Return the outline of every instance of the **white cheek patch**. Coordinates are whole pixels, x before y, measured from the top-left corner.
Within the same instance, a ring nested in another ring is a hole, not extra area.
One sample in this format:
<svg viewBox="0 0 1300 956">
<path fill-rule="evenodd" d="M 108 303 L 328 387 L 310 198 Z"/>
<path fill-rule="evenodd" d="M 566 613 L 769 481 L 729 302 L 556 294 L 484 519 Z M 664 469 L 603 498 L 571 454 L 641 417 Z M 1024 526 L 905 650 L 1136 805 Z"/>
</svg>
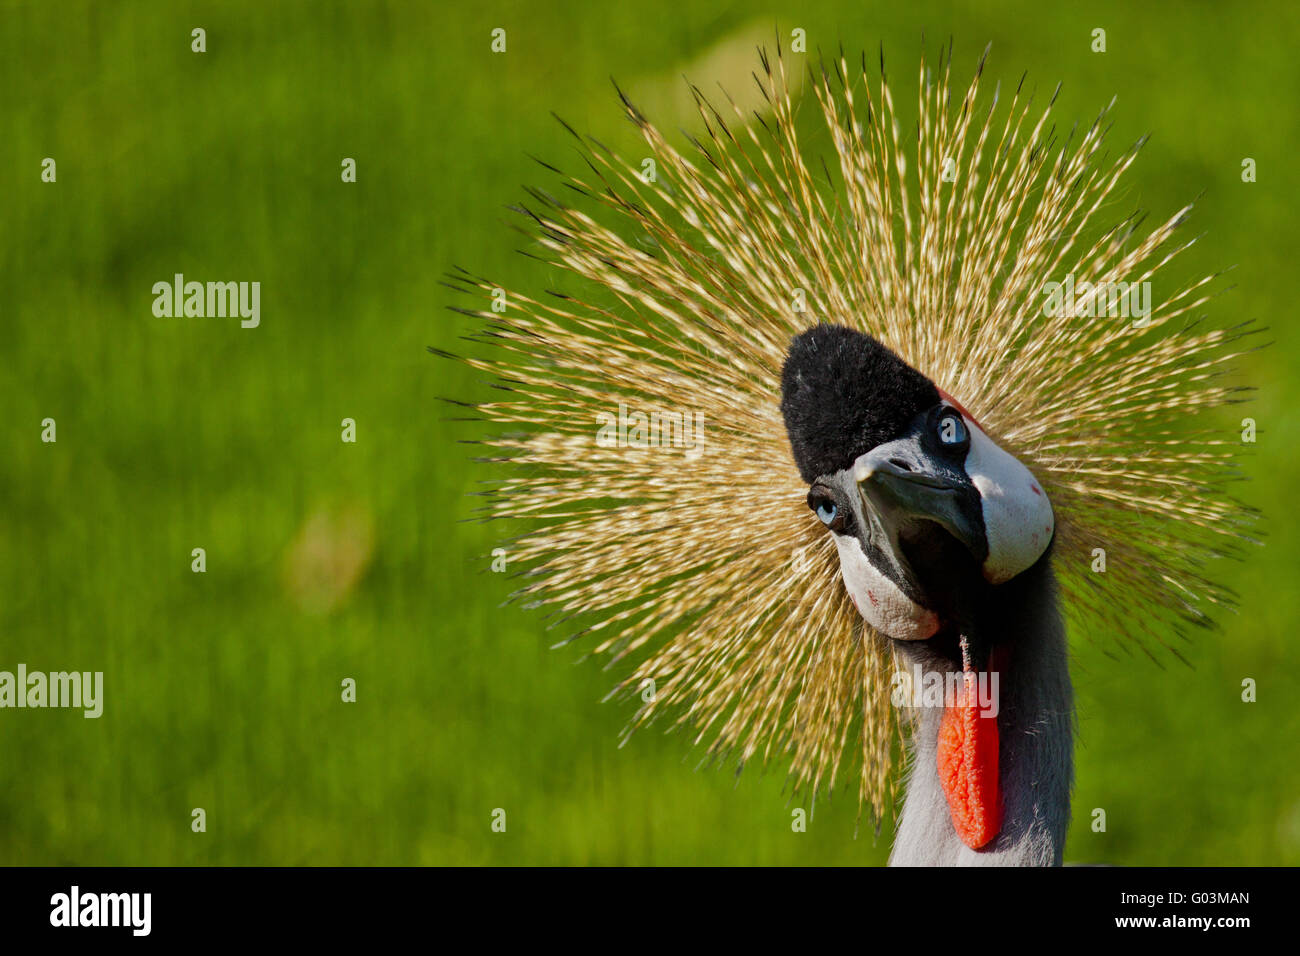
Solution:
<svg viewBox="0 0 1300 956">
<path fill-rule="evenodd" d="M 897 584 L 878 569 L 868 560 L 857 537 L 832 533 L 839 555 L 842 577 L 848 592 L 863 618 L 884 635 L 897 640 L 917 640 L 929 638 L 938 630 L 939 622 L 935 614 L 910 600 Z"/>
<path fill-rule="evenodd" d="M 1024 464 L 1000 448 L 978 426 L 970 424 L 971 443 L 964 467 L 980 495 L 989 553 L 983 567 L 984 577 L 993 584 L 1004 583 L 1033 565 L 1048 547 L 1054 531 L 1053 510 L 1042 487 Z"/>
</svg>

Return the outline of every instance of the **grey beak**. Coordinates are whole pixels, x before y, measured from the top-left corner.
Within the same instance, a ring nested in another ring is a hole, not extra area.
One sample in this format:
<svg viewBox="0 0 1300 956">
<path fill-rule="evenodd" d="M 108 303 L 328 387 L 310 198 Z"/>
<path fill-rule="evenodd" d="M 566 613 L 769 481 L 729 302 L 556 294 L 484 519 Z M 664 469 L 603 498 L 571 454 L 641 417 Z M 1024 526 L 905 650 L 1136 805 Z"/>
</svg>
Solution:
<svg viewBox="0 0 1300 956">
<path fill-rule="evenodd" d="M 852 469 L 852 477 L 863 500 L 863 507 L 871 509 L 894 538 L 908 522 L 929 521 L 943 528 L 979 561 L 985 559 L 988 550 L 979 503 L 978 493 L 962 471 L 927 454 L 917 437 L 909 436 L 880 445 L 858 458 Z"/>
</svg>

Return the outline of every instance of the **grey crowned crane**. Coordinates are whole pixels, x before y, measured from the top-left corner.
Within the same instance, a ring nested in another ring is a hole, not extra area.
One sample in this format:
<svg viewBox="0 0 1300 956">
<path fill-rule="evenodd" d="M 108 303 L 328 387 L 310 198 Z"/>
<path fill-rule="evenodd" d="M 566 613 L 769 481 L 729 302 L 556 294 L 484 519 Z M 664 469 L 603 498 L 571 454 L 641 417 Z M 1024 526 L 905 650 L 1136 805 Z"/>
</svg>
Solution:
<svg viewBox="0 0 1300 956">
<path fill-rule="evenodd" d="M 623 110 L 645 141 L 630 157 L 573 130 L 577 167 L 543 164 L 563 188 L 534 189 L 518 208 L 530 256 L 546 260 L 552 288 L 536 294 L 460 269 L 447 278 L 476 322 L 467 354 L 442 353 L 488 375 L 495 389 L 472 406 L 493 468 L 482 513 L 518 534 L 502 546 L 524 602 L 549 609 L 574 642 L 624 668 L 620 689 L 639 704 L 628 731 L 659 718 L 683 729 L 717 762 L 787 764 L 791 788 L 815 798 L 847 783 L 877 826 L 895 808 L 901 751 L 912 754 L 892 862 L 924 864 L 1059 864 L 1069 817 L 1073 712 L 1064 627 L 1128 654 L 1179 655 L 1176 636 L 1231 598 L 1204 570 L 1207 559 L 1237 552 L 1248 510 L 1226 491 L 1240 446 L 1206 414 L 1242 397 L 1225 375 L 1251 327 L 1219 327 L 1202 316 L 1215 277 L 1174 278 L 1188 206 L 1148 228 L 1139 214 L 1115 219 L 1114 191 L 1141 144 L 1106 158 L 1104 116 L 1060 138 L 1027 84 L 981 99 L 982 58 L 964 95 L 951 89 L 951 49 L 937 71 L 920 65 L 917 124 L 904 135 L 882 67 L 841 57 L 812 71 L 801 119 L 782 55 L 759 54 L 762 110 L 716 104 L 693 86 L 703 132 L 681 152 L 620 92 Z M 817 116 L 831 155 L 815 160 L 800 139 Z M 937 676 L 942 696 L 917 696 Z"/>
<path fill-rule="evenodd" d="M 1049 560 L 1055 525 L 1052 508 L 1038 482 L 1024 465 L 993 442 L 964 408 L 873 338 L 842 326 L 822 325 L 795 338 L 783 371 L 782 408 L 796 464 L 809 487 L 807 503 L 834 539 L 844 586 L 862 616 L 918 674 L 937 675 L 946 695 L 941 706 L 923 707 L 914 738 L 914 762 L 891 863 L 908 865 L 1054 865 L 1062 859 L 1072 777 L 1072 700 L 1064 634 Z M 982 674 L 987 692 L 981 696 L 976 681 Z"/>
</svg>

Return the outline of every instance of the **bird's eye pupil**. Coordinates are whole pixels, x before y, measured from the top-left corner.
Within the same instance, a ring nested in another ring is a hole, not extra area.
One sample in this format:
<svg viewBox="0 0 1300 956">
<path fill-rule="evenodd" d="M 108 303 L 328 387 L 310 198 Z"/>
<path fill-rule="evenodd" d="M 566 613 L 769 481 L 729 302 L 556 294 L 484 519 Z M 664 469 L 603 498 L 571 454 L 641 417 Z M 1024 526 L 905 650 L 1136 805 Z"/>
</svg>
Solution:
<svg viewBox="0 0 1300 956">
<path fill-rule="evenodd" d="M 960 416 L 949 414 L 940 419 L 938 428 L 940 441 L 948 445 L 961 444 L 966 440 L 967 430 Z"/>
<path fill-rule="evenodd" d="M 817 515 L 824 524 L 829 525 L 835 520 L 837 513 L 837 507 L 834 502 L 827 500 L 820 501 L 816 508 Z"/>
</svg>

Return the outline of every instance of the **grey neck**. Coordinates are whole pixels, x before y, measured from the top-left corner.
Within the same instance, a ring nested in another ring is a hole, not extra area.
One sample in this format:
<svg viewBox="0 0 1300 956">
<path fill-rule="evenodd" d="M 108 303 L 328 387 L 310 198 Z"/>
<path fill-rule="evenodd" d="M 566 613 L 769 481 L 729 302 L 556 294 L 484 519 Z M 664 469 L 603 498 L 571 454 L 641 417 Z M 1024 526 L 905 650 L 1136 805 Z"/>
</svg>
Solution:
<svg viewBox="0 0 1300 956">
<path fill-rule="evenodd" d="M 1009 645 L 1007 664 L 999 676 L 999 767 L 1004 819 L 999 835 L 980 851 L 969 849 L 955 832 L 936 768 L 937 739 L 943 708 L 920 707 L 914 723 L 907 793 L 890 861 L 892 866 L 1060 866 L 1069 819 L 1073 766 L 1074 713 L 1064 628 L 1057 605 L 1054 580 L 1046 560 L 1016 581 L 1003 586 L 975 627 Z M 924 669 L 952 670 L 952 665 L 924 647 L 899 643 L 899 654 L 908 665 L 918 661 Z"/>
</svg>

